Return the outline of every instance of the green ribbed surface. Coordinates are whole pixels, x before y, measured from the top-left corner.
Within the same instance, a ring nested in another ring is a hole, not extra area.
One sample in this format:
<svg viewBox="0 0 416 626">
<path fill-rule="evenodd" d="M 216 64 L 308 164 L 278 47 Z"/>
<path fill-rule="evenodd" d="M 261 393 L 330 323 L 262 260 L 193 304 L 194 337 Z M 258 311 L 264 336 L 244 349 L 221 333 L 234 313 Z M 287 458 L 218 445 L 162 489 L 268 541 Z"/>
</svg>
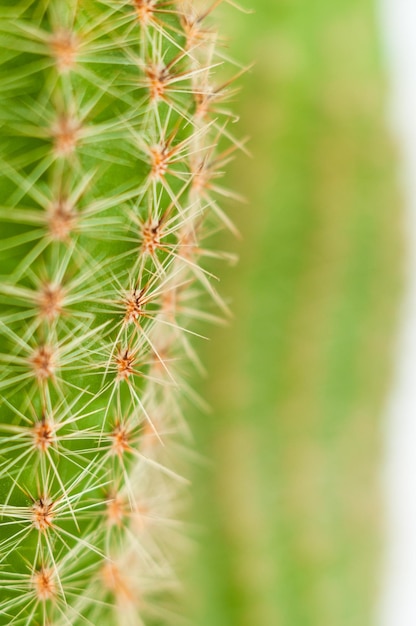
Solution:
<svg viewBox="0 0 416 626">
<path fill-rule="evenodd" d="M 232 92 L 224 73 L 214 78 L 219 65 L 211 16 L 195 3 L 146 0 L 25 0 L 2 3 L 0 10 L 0 614 L 0 625 L 53 626 L 107 625 L 136 626 L 184 623 L 173 597 L 180 589 L 176 564 L 180 553 L 188 548 L 178 518 L 182 503 L 183 478 L 189 435 L 178 403 L 181 395 L 193 396 L 185 377 L 191 361 L 197 362 L 188 340 L 196 319 L 215 319 L 213 303 L 223 307 L 212 277 L 202 269 L 204 255 L 217 256 L 206 239 L 227 222 L 217 203 L 218 180 L 234 148 L 221 155 L 215 148 L 233 140 L 223 102 Z M 202 311 L 198 303 L 201 294 L 206 294 Z"/>
</svg>

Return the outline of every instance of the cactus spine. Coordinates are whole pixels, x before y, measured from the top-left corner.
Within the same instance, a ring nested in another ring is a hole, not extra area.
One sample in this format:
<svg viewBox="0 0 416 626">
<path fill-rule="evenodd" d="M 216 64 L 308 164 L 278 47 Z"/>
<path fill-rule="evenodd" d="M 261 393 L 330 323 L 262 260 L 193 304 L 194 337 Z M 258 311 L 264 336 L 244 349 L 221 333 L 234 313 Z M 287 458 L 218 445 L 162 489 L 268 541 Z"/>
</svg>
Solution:
<svg viewBox="0 0 416 626">
<path fill-rule="evenodd" d="M 60 626 L 86 624 L 127 625 L 182 623 L 170 599 L 177 586 L 172 549 L 180 537 L 175 518 L 182 483 L 180 460 L 187 431 L 180 409 L 180 395 L 193 395 L 184 378 L 184 359 L 198 363 L 189 339 L 193 320 L 215 320 L 215 314 L 197 305 L 201 292 L 208 292 L 215 304 L 226 310 L 202 261 L 205 256 L 223 256 L 206 248 L 205 239 L 221 225 L 232 227 L 217 201 L 226 192 L 217 181 L 237 145 L 228 129 L 229 112 L 223 103 L 234 89 L 213 76 L 221 62 L 210 18 L 219 1 L 204 6 L 190 0 L 17 0 L 5 0 L 0 10 L 0 122 L 2 137 L 0 152 L 0 273 L 1 408 L 0 415 L 0 624 Z"/>
</svg>

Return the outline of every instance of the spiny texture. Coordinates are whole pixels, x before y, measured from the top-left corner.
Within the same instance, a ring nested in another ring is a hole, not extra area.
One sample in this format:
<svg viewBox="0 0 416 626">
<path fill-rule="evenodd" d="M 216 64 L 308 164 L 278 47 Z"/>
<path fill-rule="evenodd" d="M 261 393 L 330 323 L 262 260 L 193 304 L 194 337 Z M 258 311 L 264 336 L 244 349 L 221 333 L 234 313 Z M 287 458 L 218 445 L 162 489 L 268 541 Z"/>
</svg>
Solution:
<svg viewBox="0 0 416 626">
<path fill-rule="evenodd" d="M 222 226 L 232 227 L 217 201 L 228 193 L 217 181 L 237 146 L 229 129 L 230 114 L 224 102 L 233 94 L 230 77 L 219 78 L 224 58 L 209 20 L 217 2 L 137 0 L 3 0 L 0 12 L 0 123 L 2 134 L 0 153 L 0 267 L 1 277 L 0 300 L 0 624 L 57 626 L 85 624 L 126 625 L 181 623 L 169 599 L 177 586 L 172 548 L 182 536 L 175 517 L 181 498 L 181 465 L 187 434 L 179 403 L 181 394 L 196 399 L 186 381 L 186 362 L 198 364 L 189 336 L 194 320 L 216 321 L 216 314 L 197 303 L 202 292 L 208 292 L 214 304 L 226 310 L 203 263 L 204 257 L 226 256 L 208 249 L 207 238 Z"/>
</svg>

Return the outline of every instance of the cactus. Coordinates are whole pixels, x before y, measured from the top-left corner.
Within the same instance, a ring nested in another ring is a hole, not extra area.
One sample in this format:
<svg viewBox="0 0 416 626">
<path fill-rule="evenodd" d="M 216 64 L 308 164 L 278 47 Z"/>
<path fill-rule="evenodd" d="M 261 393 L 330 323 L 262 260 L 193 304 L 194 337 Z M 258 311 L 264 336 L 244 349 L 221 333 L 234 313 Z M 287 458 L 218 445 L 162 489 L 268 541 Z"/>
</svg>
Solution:
<svg viewBox="0 0 416 626">
<path fill-rule="evenodd" d="M 227 127 L 231 117 L 225 101 L 233 94 L 232 79 L 219 75 L 224 59 L 210 16 L 221 0 L 204 6 L 185 0 L 2 0 L 0 25 L 1 223 L 0 351 L 2 365 L 0 377 L 0 624 L 62 626 L 83 624 L 126 625 L 182 623 L 174 604 L 179 585 L 176 569 L 178 546 L 184 541 L 178 519 L 186 481 L 182 476 L 189 434 L 181 413 L 182 397 L 198 400 L 187 381 L 187 362 L 200 367 L 191 341 L 196 321 L 216 321 L 217 313 L 199 302 L 205 292 L 213 305 L 227 311 L 203 259 L 228 256 L 209 248 L 206 239 L 220 227 L 233 228 L 218 201 L 230 193 L 217 182 L 236 148 L 241 147 Z"/>
</svg>

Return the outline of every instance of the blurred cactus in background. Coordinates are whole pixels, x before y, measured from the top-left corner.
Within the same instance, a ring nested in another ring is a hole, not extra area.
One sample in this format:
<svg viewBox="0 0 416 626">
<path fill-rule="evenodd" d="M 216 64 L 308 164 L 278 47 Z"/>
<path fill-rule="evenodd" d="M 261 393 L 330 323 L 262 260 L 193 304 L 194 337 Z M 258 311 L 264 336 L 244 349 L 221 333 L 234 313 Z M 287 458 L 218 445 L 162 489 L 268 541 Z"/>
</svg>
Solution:
<svg viewBox="0 0 416 626">
<path fill-rule="evenodd" d="M 232 76 L 240 73 L 239 67 L 222 77 L 223 52 L 210 19 L 219 2 L 136 0 L 3 0 L 0 12 L 0 121 L 2 136 L 0 152 L 0 272 L 1 409 L 0 446 L 0 624 L 57 626 L 85 624 L 103 625 L 180 624 L 182 619 L 176 612 L 174 596 L 179 587 L 174 554 L 183 538 L 176 516 L 182 505 L 183 466 L 188 432 L 180 410 L 180 396 L 199 401 L 186 381 L 186 362 L 200 366 L 189 338 L 194 320 L 217 321 L 217 308 L 227 311 L 204 264 L 204 257 L 229 257 L 210 249 L 207 239 L 221 227 L 233 228 L 217 201 L 228 193 L 219 180 L 235 149 L 242 146 L 229 130 L 230 113 L 225 102 L 234 92 Z M 202 294 L 209 294 L 213 307 L 198 304 Z"/>
<path fill-rule="evenodd" d="M 248 19 L 224 11 L 223 20 L 231 30 L 232 54 L 246 62 L 256 60 L 253 72 L 246 76 L 237 109 L 243 131 L 251 136 L 250 149 L 255 158 L 240 161 L 231 175 L 251 204 L 234 219 L 243 236 L 242 243 L 221 240 L 221 245 L 241 254 L 238 270 L 225 273 L 223 290 L 232 296 L 236 319 L 231 329 L 219 327 L 203 354 L 211 375 L 201 392 L 213 402 L 212 419 L 202 421 L 197 414 L 193 426 L 200 449 L 213 465 L 195 475 L 195 520 L 204 525 L 210 522 L 199 557 L 193 567 L 195 619 L 197 626 L 373 626 L 381 576 L 383 513 L 380 495 L 382 415 L 389 386 L 402 272 L 401 203 L 395 181 L 396 160 L 386 128 L 387 94 L 374 0 L 257 0 L 251 3 L 256 12 Z"/>
</svg>

